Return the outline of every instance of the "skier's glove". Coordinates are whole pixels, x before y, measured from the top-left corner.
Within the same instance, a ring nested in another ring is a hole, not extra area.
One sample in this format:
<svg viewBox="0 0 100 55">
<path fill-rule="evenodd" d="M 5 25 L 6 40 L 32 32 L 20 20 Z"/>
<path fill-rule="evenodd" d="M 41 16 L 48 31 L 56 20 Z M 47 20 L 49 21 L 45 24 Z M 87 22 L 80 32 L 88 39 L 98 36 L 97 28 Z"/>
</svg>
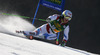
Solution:
<svg viewBox="0 0 100 55">
<path fill-rule="evenodd" d="M 51 20 L 52 19 L 48 18 L 45 20 L 49 23 Z"/>
<path fill-rule="evenodd" d="M 61 46 L 65 47 L 64 46 L 66 45 L 67 41 L 65 40 L 63 40 L 61 44 Z"/>
<path fill-rule="evenodd" d="M 57 38 L 56 43 L 56 45 L 59 45 L 59 42 Z"/>
</svg>

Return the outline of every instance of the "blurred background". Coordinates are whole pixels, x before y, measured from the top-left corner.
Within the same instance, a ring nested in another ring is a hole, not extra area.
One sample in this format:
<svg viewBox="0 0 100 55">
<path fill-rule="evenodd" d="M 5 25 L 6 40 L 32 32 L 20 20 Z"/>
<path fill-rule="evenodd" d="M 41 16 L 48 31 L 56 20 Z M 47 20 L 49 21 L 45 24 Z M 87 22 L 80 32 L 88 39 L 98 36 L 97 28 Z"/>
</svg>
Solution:
<svg viewBox="0 0 100 55">
<path fill-rule="evenodd" d="M 65 8 L 63 9 L 67 9 L 72 11 L 73 15 L 73 17 L 70 23 L 70 28 L 69 39 L 67 43 L 67 46 L 83 50 L 94 53 L 99 53 L 100 55 L 100 33 L 99 35 L 100 29 L 99 30 L 100 26 L 99 21 L 100 20 L 99 16 L 100 16 L 99 12 L 100 8 L 99 9 L 100 5 L 100 1 L 98 0 L 66 0 L 65 4 Z M 37 5 L 39 1 L 40 0 L 0 0 L 0 12 L 9 13 L 16 13 L 22 16 L 25 16 L 33 18 L 37 7 Z M 41 19 L 45 19 L 50 15 L 56 14 L 60 14 L 62 13 L 55 10 L 50 9 L 52 8 L 43 7 L 45 6 L 40 5 L 37 15 L 36 19 L 37 18 Z M 35 21 L 34 25 L 37 27 L 41 26 L 43 24 L 47 22 L 36 20 Z M 28 20 L 31 24 L 33 20 L 31 19 L 25 19 Z M 64 33 L 62 31 L 60 36 L 64 36 L 62 34 Z"/>
</svg>

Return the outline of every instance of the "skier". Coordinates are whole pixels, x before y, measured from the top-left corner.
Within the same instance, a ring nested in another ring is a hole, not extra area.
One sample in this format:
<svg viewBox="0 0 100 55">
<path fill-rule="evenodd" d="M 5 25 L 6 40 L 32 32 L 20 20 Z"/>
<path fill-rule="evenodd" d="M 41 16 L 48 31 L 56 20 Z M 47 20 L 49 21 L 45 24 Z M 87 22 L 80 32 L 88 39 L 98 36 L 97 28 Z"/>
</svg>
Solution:
<svg viewBox="0 0 100 55">
<path fill-rule="evenodd" d="M 32 39 L 35 37 L 33 36 L 38 36 L 40 34 L 44 35 L 44 38 L 49 40 L 53 40 L 57 39 L 57 34 L 56 33 L 63 31 L 64 31 L 63 39 L 61 45 L 61 46 L 65 46 L 68 39 L 69 27 L 68 22 L 69 24 L 69 22 L 72 18 L 72 12 L 68 10 L 66 10 L 62 12 L 62 15 L 55 14 L 51 16 L 50 16 L 45 20 L 49 23 L 47 23 L 41 26 L 33 31 L 15 31 L 18 33 L 24 33 L 24 34 L 27 38 Z M 59 44 L 57 40 L 56 43 L 57 44 Z M 41 37 L 41 36 L 40 35 L 40 37 Z"/>
</svg>

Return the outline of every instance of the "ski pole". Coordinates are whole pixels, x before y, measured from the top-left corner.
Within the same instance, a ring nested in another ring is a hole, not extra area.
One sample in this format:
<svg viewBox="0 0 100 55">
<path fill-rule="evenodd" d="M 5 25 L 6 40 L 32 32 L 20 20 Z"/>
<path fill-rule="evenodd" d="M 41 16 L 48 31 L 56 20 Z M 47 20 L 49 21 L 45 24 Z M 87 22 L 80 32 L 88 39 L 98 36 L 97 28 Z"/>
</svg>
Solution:
<svg viewBox="0 0 100 55">
<path fill-rule="evenodd" d="M 2 15 L 8 15 L 12 16 L 21 17 L 27 19 L 33 19 L 33 18 L 25 16 L 16 15 L 5 13 L 0 12 Z M 40 19 L 36 18 L 35 20 L 46 21 L 45 19 Z"/>
</svg>

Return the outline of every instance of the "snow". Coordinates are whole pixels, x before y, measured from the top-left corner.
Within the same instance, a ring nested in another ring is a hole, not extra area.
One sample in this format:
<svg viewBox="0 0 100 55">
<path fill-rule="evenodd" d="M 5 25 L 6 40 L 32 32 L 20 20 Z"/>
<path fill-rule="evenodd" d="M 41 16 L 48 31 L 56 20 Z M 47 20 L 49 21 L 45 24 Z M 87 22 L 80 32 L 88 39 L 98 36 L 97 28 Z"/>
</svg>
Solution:
<svg viewBox="0 0 100 55">
<path fill-rule="evenodd" d="M 15 30 L 26 30 L 31 31 L 29 30 L 34 30 L 35 28 L 32 24 L 25 20 L 20 17 L 12 16 L 10 16 L 0 15 L 0 32 L 13 33 L 15 33 Z"/>
<path fill-rule="evenodd" d="M 55 45 L 48 43 L 36 40 L 30 40 L 22 38 L 21 38 L 14 36 L 6 34 L 0 33 L 0 55 L 92 55 L 94 54 L 90 53 L 84 51 L 84 53 L 80 51 L 77 50 L 77 51 L 72 50 L 71 48 L 67 47 L 66 48 Z"/>
<path fill-rule="evenodd" d="M 23 20 L 23 19 L 19 17 L 9 16 L 0 16 L 0 55 L 95 55 L 95 54 L 87 52 L 87 51 L 80 50 L 72 48 L 65 46 L 67 47 L 63 47 L 48 43 L 37 40 L 29 40 L 24 38 L 20 38 L 20 37 L 19 35 L 15 34 L 15 30 L 34 30 L 35 28 L 34 26 L 25 20 Z M 21 36 L 24 37 L 22 34 Z"/>
</svg>

